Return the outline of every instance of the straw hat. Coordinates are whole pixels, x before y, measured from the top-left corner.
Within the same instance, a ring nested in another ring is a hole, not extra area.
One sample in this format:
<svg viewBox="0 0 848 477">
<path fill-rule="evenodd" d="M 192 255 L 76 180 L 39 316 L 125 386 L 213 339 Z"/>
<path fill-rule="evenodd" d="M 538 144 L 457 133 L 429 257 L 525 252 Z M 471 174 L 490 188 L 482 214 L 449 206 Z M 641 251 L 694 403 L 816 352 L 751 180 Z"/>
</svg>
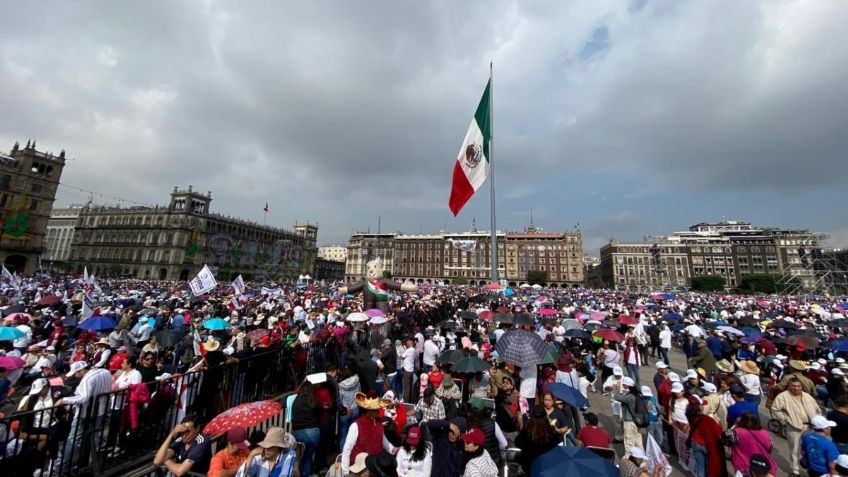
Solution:
<svg viewBox="0 0 848 477">
<path fill-rule="evenodd" d="M 355 400 L 358 406 L 363 409 L 370 410 L 376 410 L 380 409 L 385 408 L 392 404 L 391 400 L 383 398 L 369 398 L 363 393 L 360 392 L 355 395 Z"/>
<path fill-rule="evenodd" d="M 734 371 L 734 367 L 732 363 L 729 361 L 725 359 L 716 362 L 716 367 L 721 371 L 725 373 L 731 373 Z"/>
<path fill-rule="evenodd" d="M 760 373 L 760 369 L 758 367 L 754 362 L 749 360 L 746 360 L 741 362 L 740 366 L 745 373 L 753 374 L 757 375 Z"/>
<path fill-rule="evenodd" d="M 103 345 L 110 346 L 110 342 L 109 341 L 106 337 L 102 337 L 94 344 L 97 345 Z"/>
<path fill-rule="evenodd" d="M 283 448 L 288 448 L 292 447 L 293 437 L 286 433 L 284 429 L 279 427 L 272 427 L 269 428 L 263 441 L 259 442 L 257 446 L 264 448 L 278 447 Z"/>
<path fill-rule="evenodd" d="M 212 352 L 217 351 L 220 347 L 220 342 L 216 341 L 212 336 L 209 336 L 206 341 L 206 342 L 203 343 L 204 350 Z"/>
<path fill-rule="evenodd" d="M 795 360 L 790 360 L 788 364 L 793 369 L 800 371 L 806 371 L 808 367 L 806 362 L 805 361 Z"/>
</svg>

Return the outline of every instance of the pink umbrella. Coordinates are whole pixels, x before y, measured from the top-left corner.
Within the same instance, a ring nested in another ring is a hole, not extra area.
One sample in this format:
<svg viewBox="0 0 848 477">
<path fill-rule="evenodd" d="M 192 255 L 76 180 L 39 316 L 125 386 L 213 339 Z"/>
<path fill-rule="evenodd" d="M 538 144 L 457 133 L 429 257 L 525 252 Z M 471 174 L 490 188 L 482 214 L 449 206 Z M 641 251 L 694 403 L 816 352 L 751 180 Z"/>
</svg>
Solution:
<svg viewBox="0 0 848 477">
<path fill-rule="evenodd" d="M 558 314 L 557 310 L 552 309 L 548 308 L 545 308 L 541 310 L 537 313 L 541 316 L 553 316 Z"/>
<path fill-rule="evenodd" d="M 372 308 L 365 311 L 365 313 L 369 318 L 385 316 L 382 310 Z"/>
<path fill-rule="evenodd" d="M 4 320 L 8 320 L 11 321 L 15 319 L 20 319 L 22 323 L 27 323 L 32 319 L 31 315 L 27 313 L 17 312 L 18 313 L 13 313 L 4 318 Z"/>
<path fill-rule="evenodd" d="M 590 318 L 591 320 L 602 321 L 606 318 L 607 314 L 603 312 L 596 311 L 592 311 L 590 314 Z"/>
<path fill-rule="evenodd" d="M 25 364 L 24 360 L 18 357 L 12 356 L 2 356 L 0 359 L 0 367 L 4 368 L 8 371 L 10 371 L 22 368 Z"/>
<path fill-rule="evenodd" d="M 621 325 L 634 325 L 638 324 L 638 320 L 634 317 L 626 315 L 621 315 L 618 320 Z"/>
</svg>

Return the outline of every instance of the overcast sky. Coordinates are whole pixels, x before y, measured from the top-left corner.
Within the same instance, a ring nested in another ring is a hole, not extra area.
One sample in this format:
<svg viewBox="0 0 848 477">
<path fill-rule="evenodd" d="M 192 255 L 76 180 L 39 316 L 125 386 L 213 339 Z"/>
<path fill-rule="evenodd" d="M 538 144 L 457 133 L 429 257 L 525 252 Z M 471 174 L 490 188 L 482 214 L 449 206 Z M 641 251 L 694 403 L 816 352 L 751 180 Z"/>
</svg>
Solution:
<svg viewBox="0 0 848 477">
<path fill-rule="evenodd" d="M 454 219 L 447 207 L 453 163 L 494 61 L 494 152 L 499 230 L 519 230 L 527 225 L 532 208 L 536 224 L 549 231 L 583 229 L 585 252 L 593 255 L 612 236 L 626 241 L 680 230 L 700 221 L 748 220 L 759 226 L 804 227 L 833 235 L 835 246 L 848 246 L 848 157 L 848 2 L 842 1 L 547 1 L 368 1 L 16 2 L 1 0 L 0 33 L 0 151 L 35 137 L 39 149 L 69 154 L 62 182 L 134 201 L 165 204 L 174 185 L 213 191 L 212 210 L 260 221 L 267 200 L 269 224 L 288 226 L 297 221 L 319 222 L 319 243 L 345 243 L 353 230 L 375 230 L 380 216 L 383 231 L 436 233 L 445 227 L 452 231 L 489 228 L 488 183 Z M 87 194 L 61 187 L 56 206 L 85 202 Z M 114 199 L 95 196 L 95 203 L 117 203 Z"/>
</svg>

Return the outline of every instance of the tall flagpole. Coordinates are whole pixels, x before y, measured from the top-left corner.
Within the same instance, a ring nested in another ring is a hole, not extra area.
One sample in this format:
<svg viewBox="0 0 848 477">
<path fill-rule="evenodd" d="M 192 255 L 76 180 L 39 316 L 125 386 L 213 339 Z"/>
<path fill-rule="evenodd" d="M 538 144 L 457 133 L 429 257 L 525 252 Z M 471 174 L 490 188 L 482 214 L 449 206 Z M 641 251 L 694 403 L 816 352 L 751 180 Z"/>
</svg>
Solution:
<svg viewBox="0 0 848 477">
<path fill-rule="evenodd" d="M 490 63 L 489 120 L 489 130 L 490 132 L 488 157 L 490 170 L 491 210 L 491 244 L 490 248 L 491 266 L 491 280 L 494 284 L 499 281 L 498 272 L 498 252 L 495 204 L 495 172 L 493 156 L 493 108 L 494 104 L 493 97 L 493 68 L 491 60 Z"/>
</svg>

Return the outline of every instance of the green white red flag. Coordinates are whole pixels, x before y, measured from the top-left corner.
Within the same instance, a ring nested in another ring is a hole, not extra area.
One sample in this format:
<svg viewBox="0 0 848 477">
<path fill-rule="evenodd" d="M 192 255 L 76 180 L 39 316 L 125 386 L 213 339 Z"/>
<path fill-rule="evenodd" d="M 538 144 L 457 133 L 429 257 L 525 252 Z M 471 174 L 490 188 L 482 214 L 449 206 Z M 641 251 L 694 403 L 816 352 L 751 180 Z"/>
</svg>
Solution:
<svg viewBox="0 0 848 477">
<path fill-rule="evenodd" d="M 454 167 L 449 205 L 451 212 L 456 216 L 477 190 L 482 186 L 489 174 L 491 127 L 491 79 L 487 84 L 480 102 L 474 115 L 460 150 Z"/>
</svg>

